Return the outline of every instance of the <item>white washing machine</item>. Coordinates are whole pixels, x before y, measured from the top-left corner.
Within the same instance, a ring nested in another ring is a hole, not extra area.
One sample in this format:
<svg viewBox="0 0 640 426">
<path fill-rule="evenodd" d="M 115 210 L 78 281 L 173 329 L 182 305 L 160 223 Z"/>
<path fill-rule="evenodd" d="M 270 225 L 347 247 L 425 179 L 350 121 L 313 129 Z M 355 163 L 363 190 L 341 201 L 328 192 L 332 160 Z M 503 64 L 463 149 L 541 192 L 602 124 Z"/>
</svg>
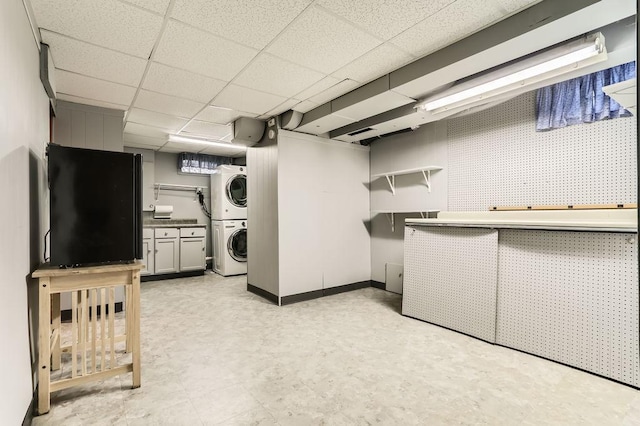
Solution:
<svg viewBox="0 0 640 426">
<path fill-rule="evenodd" d="M 222 165 L 217 167 L 212 175 L 210 184 L 211 190 L 212 220 L 243 219 L 247 220 L 247 193 L 246 166 Z"/>
<path fill-rule="evenodd" d="M 232 220 L 216 221 L 212 221 L 213 243 L 213 270 L 217 273 L 223 276 L 239 275 L 247 273 L 247 220 Z"/>
</svg>

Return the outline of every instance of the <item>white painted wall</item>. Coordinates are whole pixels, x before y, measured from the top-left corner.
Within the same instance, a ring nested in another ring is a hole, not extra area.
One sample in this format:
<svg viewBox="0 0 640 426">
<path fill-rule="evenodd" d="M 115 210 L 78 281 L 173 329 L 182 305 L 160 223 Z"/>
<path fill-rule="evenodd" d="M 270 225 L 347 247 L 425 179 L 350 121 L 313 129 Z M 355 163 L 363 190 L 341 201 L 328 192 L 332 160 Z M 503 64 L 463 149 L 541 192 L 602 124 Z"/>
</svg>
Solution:
<svg viewBox="0 0 640 426">
<path fill-rule="evenodd" d="M 270 143 L 264 138 L 259 147 L 249 148 L 247 152 L 247 192 L 248 196 L 247 205 L 248 220 L 247 227 L 248 249 L 248 270 L 247 283 L 277 296 L 279 295 L 278 252 L 278 148 L 275 143 Z"/>
<path fill-rule="evenodd" d="M 278 137 L 278 204 L 280 296 L 284 296 L 343 285 L 370 279 L 369 196 L 369 148 L 286 131 L 280 131 Z"/>
<path fill-rule="evenodd" d="M 435 165 L 444 168 L 431 174 L 431 193 L 426 188 L 423 175 L 419 173 L 397 176 L 395 180 L 396 194 L 392 194 L 387 181 L 384 177 L 371 180 L 371 268 L 372 281 L 385 282 L 385 267 L 386 263 L 403 264 L 403 250 L 404 220 L 408 217 L 420 217 L 418 212 L 428 210 L 439 210 L 443 211 L 447 209 L 447 183 L 449 171 L 447 165 L 447 130 L 445 121 L 426 124 L 416 130 L 381 139 L 371 144 L 371 174 Z M 390 210 L 404 213 L 395 214 L 395 231 L 392 230 L 388 216 L 384 214 L 376 214 L 375 210 Z"/>
<path fill-rule="evenodd" d="M 34 385 L 32 373 L 37 368 L 31 363 L 38 358 L 34 343 L 37 335 L 37 284 L 29 278 L 41 260 L 44 234 L 48 228 L 48 194 L 46 180 L 44 154 L 49 128 L 49 102 L 39 78 L 39 52 L 22 1 L 18 0 L 4 0 L 0 17 L 0 197 L 3 201 L 0 207 L 0 323 L 0 363 L 3 367 L 3 376 L 0 382 L 0 424 L 20 425 L 31 402 Z"/>
</svg>

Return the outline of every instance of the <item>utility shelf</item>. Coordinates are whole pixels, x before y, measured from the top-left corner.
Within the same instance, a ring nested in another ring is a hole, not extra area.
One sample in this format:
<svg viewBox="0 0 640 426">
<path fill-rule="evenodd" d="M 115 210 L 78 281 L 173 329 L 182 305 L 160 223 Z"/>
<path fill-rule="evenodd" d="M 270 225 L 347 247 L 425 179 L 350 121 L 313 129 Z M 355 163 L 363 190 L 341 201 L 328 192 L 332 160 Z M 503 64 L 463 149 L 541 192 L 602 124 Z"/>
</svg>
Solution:
<svg viewBox="0 0 640 426">
<path fill-rule="evenodd" d="M 442 170 L 442 167 L 438 166 L 425 166 L 413 168 L 387 172 L 374 174 L 370 177 L 373 179 L 383 177 L 385 177 L 388 183 L 390 188 L 393 195 L 395 195 L 395 176 L 402 175 L 417 173 L 422 173 L 425 180 L 425 183 L 429 192 L 431 192 L 431 172 L 434 171 Z"/>
<path fill-rule="evenodd" d="M 635 116 L 637 112 L 637 99 L 636 78 L 624 81 L 603 87 L 602 89 L 606 94 L 612 98 L 624 108 L 630 111 Z"/>
<path fill-rule="evenodd" d="M 374 214 L 386 214 L 391 226 L 391 231 L 394 232 L 395 230 L 395 214 L 402 214 L 415 213 L 415 211 L 408 211 L 386 210 L 372 210 L 371 213 Z M 437 213 L 441 210 L 424 210 L 416 212 L 420 214 L 422 219 L 430 218 L 429 217 L 431 213 Z"/>
</svg>

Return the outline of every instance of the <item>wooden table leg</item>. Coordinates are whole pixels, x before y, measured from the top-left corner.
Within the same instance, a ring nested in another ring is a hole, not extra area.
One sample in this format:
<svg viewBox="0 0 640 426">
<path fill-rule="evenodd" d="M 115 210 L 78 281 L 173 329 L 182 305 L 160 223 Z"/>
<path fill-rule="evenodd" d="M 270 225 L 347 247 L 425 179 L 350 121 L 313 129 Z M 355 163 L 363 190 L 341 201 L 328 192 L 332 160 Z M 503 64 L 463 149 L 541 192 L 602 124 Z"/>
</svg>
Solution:
<svg viewBox="0 0 640 426">
<path fill-rule="evenodd" d="M 132 285 L 125 285 L 125 301 L 124 305 L 125 313 L 125 327 L 126 343 L 125 352 L 130 353 L 132 349 L 132 337 L 131 333 L 132 315 Z"/>
<path fill-rule="evenodd" d="M 52 353 L 52 370 L 59 370 L 61 362 L 61 321 L 60 298 L 60 293 L 55 293 L 51 295 L 52 306 L 51 304 L 52 316 L 52 332 L 57 331 L 58 338 L 56 340 Z"/>
<path fill-rule="evenodd" d="M 131 334 L 133 373 L 133 382 L 132 387 L 137 388 L 141 386 L 141 373 L 140 369 L 141 365 L 140 358 L 141 354 L 140 353 L 140 273 L 138 269 L 132 273 L 131 298 L 132 303 L 129 304 L 131 309 L 131 317 L 132 322 L 129 330 Z"/>
<path fill-rule="evenodd" d="M 39 356 L 38 373 L 38 415 L 46 414 L 50 408 L 50 360 L 51 312 L 50 281 L 50 277 L 43 277 L 39 279 L 39 321 L 38 338 L 39 342 L 38 347 Z"/>
</svg>

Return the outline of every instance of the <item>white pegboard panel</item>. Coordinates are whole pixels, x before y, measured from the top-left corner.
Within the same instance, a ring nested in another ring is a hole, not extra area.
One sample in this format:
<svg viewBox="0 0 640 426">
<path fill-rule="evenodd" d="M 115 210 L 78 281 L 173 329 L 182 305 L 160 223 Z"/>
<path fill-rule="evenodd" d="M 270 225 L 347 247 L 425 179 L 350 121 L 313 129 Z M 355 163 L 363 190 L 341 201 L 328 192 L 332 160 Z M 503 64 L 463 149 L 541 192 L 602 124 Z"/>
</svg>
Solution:
<svg viewBox="0 0 640 426">
<path fill-rule="evenodd" d="M 640 374 L 638 252 L 637 234 L 595 233 L 501 230 L 499 240 L 498 302 L 496 343 L 574 366 L 635 386 L 640 386 Z"/>
<path fill-rule="evenodd" d="M 497 230 L 456 228 L 441 228 L 414 226 L 406 226 L 404 248 L 404 274 L 402 314 L 436 324 L 471 335 L 490 342 L 495 342 L 495 335 L 498 234 Z"/>
<path fill-rule="evenodd" d="M 612 119 L 589 124 L 581 124 L 544 132 L 535 132 L 535 93 L 530 92 L 490 109 L 448 121 L 448 211 L 482 211 L 494 206 L 637 203 L 637 117 Z"/>
</svg>

